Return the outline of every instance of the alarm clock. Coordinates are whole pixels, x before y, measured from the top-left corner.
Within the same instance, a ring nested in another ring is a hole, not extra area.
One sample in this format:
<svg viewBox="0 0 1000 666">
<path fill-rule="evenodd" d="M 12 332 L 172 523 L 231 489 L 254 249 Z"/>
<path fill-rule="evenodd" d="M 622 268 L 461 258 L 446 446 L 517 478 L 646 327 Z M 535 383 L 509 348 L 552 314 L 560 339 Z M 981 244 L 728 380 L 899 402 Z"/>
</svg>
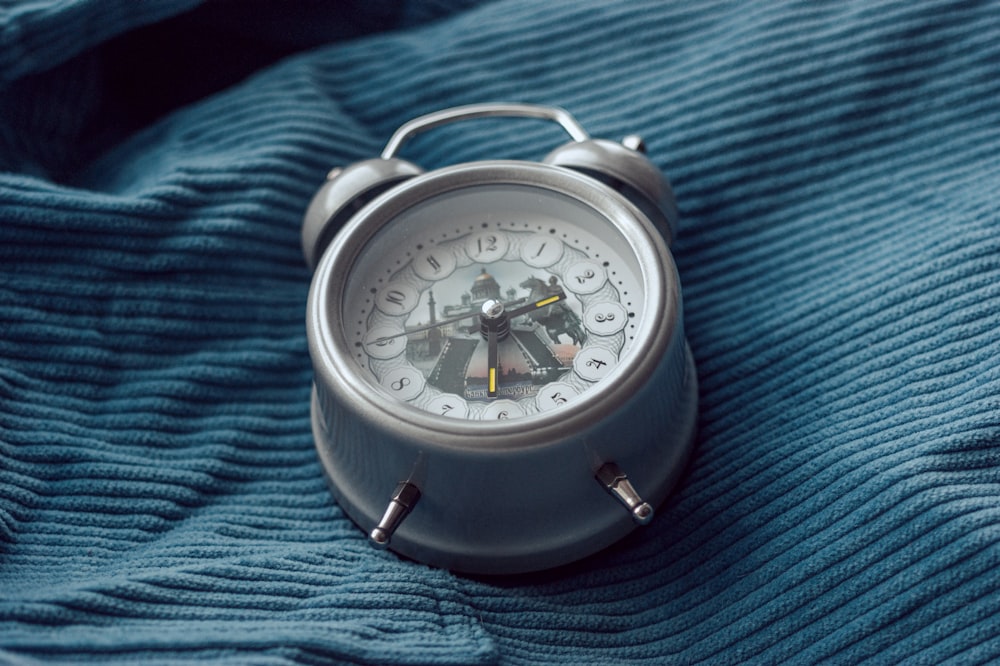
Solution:
<svg viewBox="0 0 1000 666">
<path fill-rule="evenodd" d="M 684 335 L 680 283 L 669 248 L 678 224 L 672 189 L 635 135 L 618 142 L 594 139 L 563 109 L 522 104 L 481 104 L 448 109 L 413 119 L 397 129 L 380 156 L 333 170 L 307 207 L 302 230 L 303 252 L 313 274 L 306 315 L 308 346 L 314 370 L 311 415 L 315 445 L 336 501 L 376 546 L 430 565 L 473 574 L 512 574 L 545 569 L 577 560 L 604 548 L 650 520 L 678 480 L 693 446 L 697 409 L 697 381 L 693 358 Z M 427 170 L 396 155 L 411 137 L 444 124 L 486 117 L 533 118 L 557 123 L 571 138 L 538 162 L 511 160 L 476 161 Z"/>
</svg>

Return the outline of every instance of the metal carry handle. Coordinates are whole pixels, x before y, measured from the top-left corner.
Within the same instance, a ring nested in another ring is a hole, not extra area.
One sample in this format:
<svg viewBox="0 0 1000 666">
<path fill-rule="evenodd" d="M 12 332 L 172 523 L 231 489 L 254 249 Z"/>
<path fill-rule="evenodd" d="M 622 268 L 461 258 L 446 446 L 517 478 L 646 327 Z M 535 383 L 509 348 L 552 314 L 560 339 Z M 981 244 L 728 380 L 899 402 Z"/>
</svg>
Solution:
<svg viewBox="0 0 1000 666">
<path fill-rule="evenodd" d="M 579 142 L 589 140 L 589 135 L 577 121 L 566 111 L 558 107 L 524 104 L 496 103 L 485 103 L 455 107 L 420 116 L 405 123 L 392 135 L 381 154 L 382 159 L 392 159 L 406 142 L 421 132 L 450 123 L 470 119 L 492 117 L 505 117 L 534 118 L 556 122 L 567 132 L 572 139 Z"/>
</svg>

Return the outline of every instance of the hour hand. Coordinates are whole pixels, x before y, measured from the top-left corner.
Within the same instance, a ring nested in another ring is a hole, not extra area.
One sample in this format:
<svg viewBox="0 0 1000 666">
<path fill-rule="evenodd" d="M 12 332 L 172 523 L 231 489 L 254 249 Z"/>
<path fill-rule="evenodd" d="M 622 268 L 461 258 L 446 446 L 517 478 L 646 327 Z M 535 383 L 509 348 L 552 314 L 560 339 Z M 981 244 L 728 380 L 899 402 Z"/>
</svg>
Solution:
<svg viewBox="0 0 1000 666">
<path fill-rule="evenodd" d="M 516 317 L 553 304 L 566 299 L 566 293 L 560 289 L 559 291 L 548 296 L 542 299 L 537 300 L 506 312 L 507 319 L 512 319 Z"/>
</svg>

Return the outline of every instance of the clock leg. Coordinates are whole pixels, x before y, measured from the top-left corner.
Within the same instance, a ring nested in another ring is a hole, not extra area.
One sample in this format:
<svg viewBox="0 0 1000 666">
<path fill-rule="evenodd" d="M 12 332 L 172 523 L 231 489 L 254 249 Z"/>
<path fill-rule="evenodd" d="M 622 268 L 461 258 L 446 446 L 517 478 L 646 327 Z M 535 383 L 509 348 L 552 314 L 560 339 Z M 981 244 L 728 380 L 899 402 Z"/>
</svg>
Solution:
<svg viewBox="0 0 1000 666">
<path fill-rule="evenodd" d="M 369 536 L 371 542 L 376 548 L 383 549 L 388 546 L 392 536 L 420 498 L 420 490 L 410 482 L 401 482 L 397 487 L 379 523 L 371 532 Z"/>
<path fill-rule="evenodd" d="M 654 512 L 652 506 L 641 498 L 634 488 L 624 472 L 613 462 L 607 462 L 594 474 L 603 487 L 630 511 L 633 521 L 641 526 L 647 524 L 652 520 Z"/>
</svg>

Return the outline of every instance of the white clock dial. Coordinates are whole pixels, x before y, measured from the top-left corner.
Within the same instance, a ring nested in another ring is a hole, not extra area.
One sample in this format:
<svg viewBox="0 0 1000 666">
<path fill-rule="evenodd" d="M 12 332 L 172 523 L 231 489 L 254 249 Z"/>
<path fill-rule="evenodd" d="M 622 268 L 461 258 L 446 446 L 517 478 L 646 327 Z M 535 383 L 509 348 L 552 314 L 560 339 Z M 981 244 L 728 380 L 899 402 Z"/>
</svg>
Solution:
<svg viewBox="0 0 1000 666">
<path fill-rule="evenodd" d="M 474 420 L 510 419 L 558 408 L 595 389 L 631 348 L 636 324 L 643 317 L 644 293 L 635 258 L 615 227 L 595 212 L 555 193 L 536 194 L 530 212 L 509 205 L 525 187 L 483 185 L 441 194 L 396 216 L 362 251 L 353 265 L 342 306 L 345 335 L 354 343 L 354 357 L 372 383 L 397 400 L 437 415 Z M 481 314 L 485 302 L 502 304 L 493 344 Z"/>
</svg>

